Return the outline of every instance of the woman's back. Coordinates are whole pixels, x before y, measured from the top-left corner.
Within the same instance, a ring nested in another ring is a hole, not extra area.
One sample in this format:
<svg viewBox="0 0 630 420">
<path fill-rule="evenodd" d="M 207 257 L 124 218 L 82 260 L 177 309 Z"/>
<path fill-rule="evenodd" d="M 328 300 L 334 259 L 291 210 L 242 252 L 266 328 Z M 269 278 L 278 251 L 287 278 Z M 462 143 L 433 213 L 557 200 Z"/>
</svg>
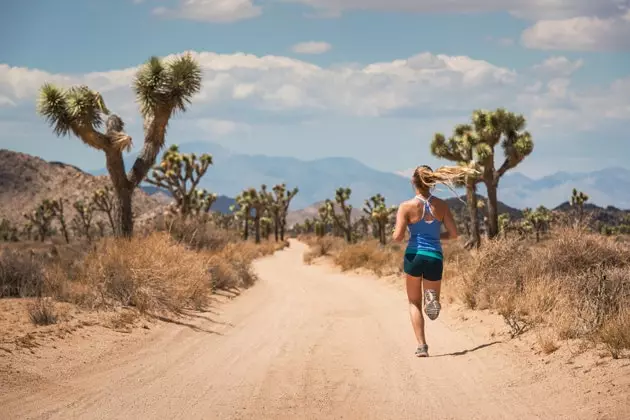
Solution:
<svg viewBox="0 0 630 420">
<path fill-rule="evenodd" d="M 410 235 L 406 252 L 409 253 L 418 253 L 441 257 L 442 251 L 440 236 L 442 221 L 444 217 L 446 203 L 436 197 L 430 196 L 425 198 L 419 195 L 406 202 L 406 214 L 407 224 Z"/>
</svg>

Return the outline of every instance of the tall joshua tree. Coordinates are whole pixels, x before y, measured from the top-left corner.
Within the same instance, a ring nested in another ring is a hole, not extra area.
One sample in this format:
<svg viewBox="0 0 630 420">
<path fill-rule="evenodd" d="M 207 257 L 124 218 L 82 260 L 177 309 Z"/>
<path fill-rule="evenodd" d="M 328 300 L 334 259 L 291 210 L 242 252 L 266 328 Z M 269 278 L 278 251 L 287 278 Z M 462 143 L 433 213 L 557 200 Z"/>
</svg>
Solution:
<svg viewBox="0 0 630 420">
<path fill-rule="evenodd" d="M 365 201 L 365 207 L 363 210 L 373 222 L 373 227 L 376 227 L 377 236 L 381 244 L 386 245 L 386 233 L 387 227 L 390 217 L 394 211 L 394 207 L 389 208 L 386 206 L 385 199 L 381 194 L 378 194 Z"/>
<path fill-rule="evenodd" d="M 204 213 L 208 211 L 216 199 L 216 194 L 209 194 L 206 190 L 196 188 L 212 163 L 212 156 L 208 154 L 202 154 L 199 158 L 194 154 L 181 154 L 177 145 L 172 145 L 163 155 L 161 163 L 154 167 L 150 177 L 146 179 L 146 183 L 168 190 L 174 198 L 177 212 L 185 217 L 195 213 Z"/>
<path fill-rule="evenodd" d="M 261 220 L 266 212 L 269 201 L 269 196 L 267 192 L 267 187 L 263 184 L 260 191 L 258 191 L 254 188 L 250 188 L 248 191 L 251 203 L 251 207 L 254 211 L 254 218 L 255 240 L 256 243 L 260 243 L 261 237 Z"/>
<path fill-rule="evenodd" d="M 488 201 L 488 238 L 495 238 L 499 232 L 498 223 L 497 191 L 500 179 L 506 172 L 521 163 L 533 150 L 534 146 L 532 138 L 529 132 L 525 131 L 526 121 L 522 115 L 510 112 L 500 108 L 494 111 L 478 110 L 474 111 L 472 119 L 475 132 L 478 140 L 475 146 L 475 152 L 478 161 L 482 168 L 482 179 L 487 189 Z M 503 150 L 504 159 L 499 169 L 495 168 L 495 148 L 499 144 Z"/>
<path fill-rule="evenodd" d="M 284 240 L 288 210 L 291 201 L 299 191 L 297 187 L 292 190 L 287 190 L 286 184 L 278 184 L 273 187 L 274 195 L 269 195 L 269 209 L 272 215 L 274 222 L 274 228 L 275 240 Z"/>
<path fill-rule="evenodd" d="M 346 202 L 350 199 L 351 192 L 351 188 L 338 188 L 335 195 L 335 203 L 334 203 L 328 199 L 325 203 L 329 214 L 335 225 L 344 235 L 347 242 L 350 243 L 353 241 L 353 227 L 351 217 L 353 206 Z M 336 203 L 343 214 L 339 215 L 335 212 L 334 204 Z"/>
<path fill-rule="evenodd" d="M 455 127 L 453 136 L 447 139 L 440 133 L 435 134 L 434 138 L 431 144 L 431 151 L 434 156 L 449 160 L 461 165 L 465 165 L 477 168 L 477 164 L 474 151 L 479 141 L 478 137 L 471 125 L 466 124 L 462 124 Z M 478 215 L 477 185 L 481 180 L 478 176 L 468 175 L 461 183 L 455 186 L 464 186 L 466 189 L 468 216 L 470 220 L 470 229 L 471 239 L 467 242 L 466 247 L 479 247 L 480 243 L 480 232 Z"/>
<path fill-rule="evenodd" d="M 130 171 L 126 173 L 122 151 L 131 149 L 132 139 L 124 130 L 124 122 L 118 115 L 110 113 L 100 93 L 92 90 L 87 86 L 76 86 L 66 89 L 47 83 L 41 86 L 37 112 L 44 117 L 58 136 L 73 134 L 89 146 L 101 151 L 105 154 L 106 164 L 116 196 L 115 217 L 115 235 L 129 237 L 133 232 L 132 195 L 135 189 L 143 180 L 154 163 L 159 152 L 164 145 L 167 127 L 170 119 L 177 111 L 186 111 L 191 99 L 201 89 L 202 75 L 201 68 L 191 55 L 187 54 L 169 61 L 153 57 L 140 67 L 133 82 L 133 87 L 144 121 L 144 146 Z"/>
</svg>

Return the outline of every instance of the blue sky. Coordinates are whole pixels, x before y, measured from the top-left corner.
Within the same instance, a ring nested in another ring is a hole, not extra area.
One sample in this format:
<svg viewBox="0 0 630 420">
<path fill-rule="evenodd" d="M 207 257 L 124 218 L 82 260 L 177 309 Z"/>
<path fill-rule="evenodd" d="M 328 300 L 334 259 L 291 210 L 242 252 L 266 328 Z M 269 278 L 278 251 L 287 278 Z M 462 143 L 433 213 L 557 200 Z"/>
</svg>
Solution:
<svg viewBox="0 0 630 420">
<path fill-rule="evenodd" d="M 437 0 L 68 0 L 62 2 L 31 0 L 1 6 L 0 28 L 0 146 L 93 169 L 103 166 L 103 157 L 72 138 L 57 139 L 34 110 L 38 86 L 49 80 L 64 85 L 85 83 L 102 92 L 110 108 L 125 118 L 137 149 L 141 146 L 141 122 L 129 87 L 134 68 L 152 55 L 166 56 L 194 50 L 204 69 L 204 87 L 188 113 L 171 121 L 168 142 L 213 141 L 238 152 L 293 156 L 305 159 L 333 156 L 352 156 L 380 170 L 401 171 L 425 162 L 437 164 L 427 148 L 435 131 L 449 133 L 455 123 L 467 122 L 473 109 L 503 107 L 525 114 L 536 144 L 534 154 L 518 169 L 531 176 L 540 176 L 560 170 L 585 171 L 611 166 L 630 167 L 626 157 L 630 146 L 626 128 L 630 118 L 630 0 L 455 0 L 448 2 Z"/>
</svg>

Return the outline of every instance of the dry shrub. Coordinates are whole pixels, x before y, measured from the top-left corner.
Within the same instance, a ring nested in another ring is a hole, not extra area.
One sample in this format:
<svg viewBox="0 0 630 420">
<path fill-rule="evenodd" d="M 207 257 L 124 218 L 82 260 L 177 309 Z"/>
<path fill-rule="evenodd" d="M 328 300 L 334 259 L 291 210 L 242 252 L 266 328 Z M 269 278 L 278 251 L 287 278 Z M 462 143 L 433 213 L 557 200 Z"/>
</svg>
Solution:
<svg viewBox="0 0 630 420">
<path fill-rule="evenodd" d="M 559 347 L 556 342 L 554 338 L 552 333 L 539 331 L 537 335 L 537 340 L 541 350 L 544 354 L 548 355 L 554 352 L 559 349 Z"/>
<path fill-rule="evenodd" d="M 380 246 L 378 241 L 366 241 L 355 244 L 351 244 L 344 247 L 338 252 L 333 261 L 344 271 L 360 268 L 365 268 L 372 271 L 379 276 L 400 272 L 402 262 L 401 255 L 389 248 Z"/>
<path fill-rule="evenodd" d="M 227 244 L 239 242 L 240 238 L 237 232 L 218 228 L 210 223 L 202 217 L 192 217 L 188 219 L 176 218 L 169 218 L 161 219 L 156 225 L 156 230 L 168 232 L 176 241 L 197 250 L 219 250 L 224 248 Z"/>
<path fill-rule="evenodd" d="M 188 249 L 184 246 L 173 241 L 168 234 L 155 233 L 143 238 L 137 237 L 129 239 L 108 238 L 102 241 L 94 252 L 89 253 L 83 261 L 75 280 L 80 286 L 74 288 L 92 294 L 91 298 L 83 296 L 73 299 L 88 302 L 95 306 L 134 306 L 139 312 L 159 315 L 165 313 L 178 313 L 190 305 L 198 306 L 198 300 L 210 290 L 209 277 L 207 273 L 208 256 Z"/>
<path fill-rule="evenodd" d="M 57 313 L 54 302 L 49 298 L 38 298 L 35 302 L 31 303 L 28 308 L 29 317 L 31 321 L 34 325 L 43 326 L 55 324 L 57 321 Z"/>
<path fill-rule="evenodd" d="M 527 327 L 538 323 L 551 322 L 560 338 L 583 338 L 607 340 L 614 346 L 629 346 L 617 331 L 623 323 L 618 319 L 622 310 L 630 304 L 630 246 L 612 238 L 570 229 L 557 230 L 548 241 L 538 246 L 527 246 L 524 242 L 513 239 L 500 239 L 486 243 L 474 256 L 469 265 L 462 274 L 464 278 L 460 291 L 463 300 L 471 308 L 497 308 L 509 326 L 513 336 L 522 333 Z M 611 337 L 621 337 L 616 343 Z"/>
<path fill-rule="evenodd" d="M 623 310 L 606 320 L 599 332 L 599 339 L 608 349 L 612 357 L 616 359 L 620 357 L 621 353 L 624 349 L 630 349 L 630 311 L 627 307 Z"/>
<path fill-rule="evenodd" d="M 44 285 L 44 268 L 41 259 L 37 258 L 34 253 L 27 250 L 20 250 L 20 251 L 5 249 L 0 256 L 0 298 L 5 297 L 28 297 L 39 296 L 42 294 Z"/>
<path fill-rule="evenodd" d="M 303 259 L 306 264 L 311 264 L 316 259 L 321 257 L 332 256 L 332 253 L 336 250 L 344 247 L 343 240 L 339 238 L 335 238 L 330 236 L 326 236 L 322 237 L 308 237 L 305 241 L 311 248 L 304 254 Z"/>
</svg>

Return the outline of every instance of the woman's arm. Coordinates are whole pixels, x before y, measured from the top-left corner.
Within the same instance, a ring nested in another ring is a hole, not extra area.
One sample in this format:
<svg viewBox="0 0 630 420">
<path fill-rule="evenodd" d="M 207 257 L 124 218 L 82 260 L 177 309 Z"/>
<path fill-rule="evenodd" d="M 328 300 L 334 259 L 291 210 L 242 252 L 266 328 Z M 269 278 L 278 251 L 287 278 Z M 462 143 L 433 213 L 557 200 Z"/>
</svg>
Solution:
<svg viewBox="0 0 630 420">
<path fill-rule="evenodd" d="M 396 219 L 396 223 L 393 234 L 393 240 L 397 242 L 403 241 L 405 235 L 406 219 L 406 215 L 404 210 L 404 206 L 405 205 L 401 204 L 398 209 Z"/>
<path fill-rule="evenodd" d="M 444 218 L 443 223 L 446 229 L 446 232 L 441 233 L 440 236 L 441 239 L 449 240 L 450 239 L 456 239 L 458 236 L 456 225 L 450 209 L 447 206 Z"/>
</svg>

